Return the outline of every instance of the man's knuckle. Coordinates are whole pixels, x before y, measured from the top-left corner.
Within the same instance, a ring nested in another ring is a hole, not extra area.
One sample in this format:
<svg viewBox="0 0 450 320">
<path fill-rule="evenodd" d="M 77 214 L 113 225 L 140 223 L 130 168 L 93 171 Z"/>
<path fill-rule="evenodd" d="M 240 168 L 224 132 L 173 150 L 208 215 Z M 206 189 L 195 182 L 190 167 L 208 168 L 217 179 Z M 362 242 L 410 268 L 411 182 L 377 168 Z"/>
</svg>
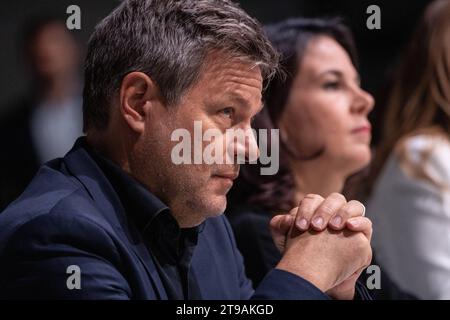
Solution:
<svg viewBox="0 0 450 320">
<path fill-rule="evenodd" d="M 347 207 L 343 207 L 340 211 L 340 214 L 345 217 L 349 217 L 353 216 L 353 212 L 351 208 L 352 207 L 345 206 Z"/>
<path fill-rule="evenodd" d="M 320 215 L 330 216 L 334 214 L 335 213 L 335 209 L 334 207 L 330 205 L 324 204 L 318 210 L 317 214 Z"/>
<path fill-rule="evenodd" d="M 347 202 L 347 201 L 344 195 L 335 192 L 335 193 L 330 194 L 330 196 L 329 197 L 337 201 L 343 202 Z"/>
<path fill-rule="evenodd" d="M 347 202 L 351 205 L 355 205 L 362 206 L 362 203 L 359 201 L 355 200 L 351 200 Z"/>
<path fill-rule="evenodd" d="M 314 213 L 314 207 L 310 205 L 304 205 L 306 206 L 302 206 L 300 211 L 301 215 L 305 217 L 309 217 L 313 215 Z"/>
<path fill-rule="evenodd" d="M 358 214 L 358 215 L 362 215 L 365 209 L 364 205 L 360 202 L 356 200 L 352 200 L 348 202 L 348 205 L 352 207 Z"/>
<path fill-rule="evenodd" d="M 294 207 L 294 208 L 290 210 L 288 214 L 292 216 L 295 216 L 297 214 L 299 207 Z"/>
<path fill-rule="evenodd" d="M 308 202 L 323 201 L 324 199 L 324 198 L 317 194 L 307 194 L 304 198 L 303 200 L 307 200 L 305 201 Z"/>
</svg>

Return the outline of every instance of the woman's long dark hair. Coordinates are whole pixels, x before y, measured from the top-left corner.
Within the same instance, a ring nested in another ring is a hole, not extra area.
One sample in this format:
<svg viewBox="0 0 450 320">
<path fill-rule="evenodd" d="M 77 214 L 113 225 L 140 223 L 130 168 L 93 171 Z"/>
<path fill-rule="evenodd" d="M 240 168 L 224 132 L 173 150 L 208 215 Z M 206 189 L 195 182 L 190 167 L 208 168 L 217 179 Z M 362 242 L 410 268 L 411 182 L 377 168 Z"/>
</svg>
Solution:
<svg viewBox="0 0 450 320">
<path fill-rule="evenodd" d="M 325 19 L 293 18 L 282 22 L 267 26 L 265 30 L 272 43 L 281 55 L 281 65 L 282 73 L 278 74 L 266 87 L 264 98 L 265 107 L 256 117 L 254 123 L 254 129 L 278 129 L 277 123 L 280 119 L 286 105 L 291 88 L 306 49 L 311 40 L 319 36 L 326 36 L 330 37 L 340 44 L 349 55 L 353 64 L 357 68 L 357 61 L 356 50 L 351 32 L 342 22 L 339 18 Z M 228 197 L 230 207 L 246 204 L 255 205 L 272 213 L 290 210 L 294 205 L 295 185 L 288 159 L 288 155 L 292 156 L 293 152 L 287 144 L 283 143 L 280 136 L 280 164 L 278 173 L 274 175 L 260 175 L 261 164 L 247 164 L 242 166 L 240 175 Z M 268 150 L 272 150 L 268 144 Z"/>
</svg>

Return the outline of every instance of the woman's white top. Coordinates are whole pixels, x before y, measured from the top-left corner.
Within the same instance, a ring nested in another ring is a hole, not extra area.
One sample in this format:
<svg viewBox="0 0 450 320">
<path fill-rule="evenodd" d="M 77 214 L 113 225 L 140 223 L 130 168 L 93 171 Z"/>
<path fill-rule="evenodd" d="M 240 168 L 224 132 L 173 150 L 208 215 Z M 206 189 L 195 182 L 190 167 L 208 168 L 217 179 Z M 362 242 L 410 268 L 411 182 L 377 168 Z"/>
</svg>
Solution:
<svg viewBox="0 0 450 320">
<path fill-rule="evenodd" d="M 395 154 L 391 154 L 375 186 L 372 194 L 367 204 L 367 215 L 373 220 L 373 244 L 378 262 L 383 271 L 387 272 L 401 288 L 423 299 L 450 299 L 450 189 L 440 187 L 425 179 L 414 177 L 406 172 L 400 165 L 398 158 Z M 450 143 L 448 139 L 442 137 L 427 135 L 419 135 L 408 139 L 406 143 L 406 151 L 410 159 L 414 162 L 421 163 L 422 153 L 431 148 L 431 155 L 425 163 L 425 169 L 428 174 L 439 182 L 450 185 Z"/>
</svg>

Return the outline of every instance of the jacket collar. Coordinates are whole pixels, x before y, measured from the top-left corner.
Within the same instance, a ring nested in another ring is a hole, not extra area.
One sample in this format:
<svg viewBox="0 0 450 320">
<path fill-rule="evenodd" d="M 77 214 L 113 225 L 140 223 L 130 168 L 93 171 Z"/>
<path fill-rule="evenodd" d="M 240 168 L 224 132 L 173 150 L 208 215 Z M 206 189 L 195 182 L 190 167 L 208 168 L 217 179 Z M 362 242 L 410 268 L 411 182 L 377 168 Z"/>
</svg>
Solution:
<svg viewBox="0 0 450 320">
<path fill-rule="evenodd" d="M 131 210 L 133 223 L 129 223 L 126 211 L 117 192 L 100 167 L 94 159 L 95 155 L 86 142 L 85 137 L 80 137 L 76 142 L 74 146 L 64 158 L 64 162 L 68 171 L 82 184 L 100 212 L 102 212 L 105 218 L 112 223 L 114 227 L 125 243 L 129 243 L 132 249 L 143 264 L 147 272 L 151 279 L 160 299 L 167 299 L 167 295 L 160 278 L 153 258 L 146 247 L 142 239 L 142 232 L 157 215 L 166 210 L 170 210 L 162 202 L 147 190 L 142 190 L 143 186 L 135 183 L 138 192 L 148 197 L 150 210 Z M 112 166 L 113 170 L 120 170 L 119 166 Z M 136 190 L 129 190 L 130 193 Z M 128 178 L 133 179 L 130 175 Z"/>
</svg>

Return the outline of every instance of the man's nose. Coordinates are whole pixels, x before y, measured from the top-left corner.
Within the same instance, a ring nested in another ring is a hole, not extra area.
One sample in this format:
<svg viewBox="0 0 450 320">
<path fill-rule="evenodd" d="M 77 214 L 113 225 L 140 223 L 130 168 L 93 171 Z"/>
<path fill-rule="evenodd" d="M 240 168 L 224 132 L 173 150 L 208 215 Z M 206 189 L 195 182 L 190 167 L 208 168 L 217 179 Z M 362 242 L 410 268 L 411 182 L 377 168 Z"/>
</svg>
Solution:
<svg viewBox="0 0 450 320">
<path fill-rule="evenodd" d="M 260 153 L 256 139 L 255 134 L 252 133 L 247 137 L 246 142 L 246 162 L 252 162 L 257 161 L 260 155 Z"/>
<path fill-rule="evenodd" d="M 260 153 L 256 139 L 255 135 L 250 129 L 245 135 L 245 139 L 238 139 L 234 141 L 233 148 L 233 157 L 236 159 L 243 159 L 247 163 L 251 162 L 255 162 L 259 157 Z"/>
</svg>

